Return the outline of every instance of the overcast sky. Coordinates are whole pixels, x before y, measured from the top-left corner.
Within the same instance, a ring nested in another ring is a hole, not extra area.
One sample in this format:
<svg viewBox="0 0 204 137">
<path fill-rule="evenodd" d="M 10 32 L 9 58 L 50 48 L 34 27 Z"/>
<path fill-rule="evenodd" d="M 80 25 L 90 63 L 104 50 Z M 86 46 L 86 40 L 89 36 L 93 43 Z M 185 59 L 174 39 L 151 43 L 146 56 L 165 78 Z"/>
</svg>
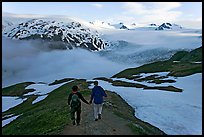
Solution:
<svg viewBox="0 0 204 137">
<path fill-rule="evenodd" d="M 98 20 L 105 21 L 111 23 L 121 22 L 128 23 L 155 23 L 159 24 L 165 22 L 170 22 L 177 23 L 181 25 L 193 28 L 202 28 L 202 2 L 2 2 L 2 8 L 3 12 L 6 12 L 18 14 L 33 14 L 56 15 L 66 15 L 72 17 L 79 18 L 88 21 L 93 21 Z"/>
</svg>

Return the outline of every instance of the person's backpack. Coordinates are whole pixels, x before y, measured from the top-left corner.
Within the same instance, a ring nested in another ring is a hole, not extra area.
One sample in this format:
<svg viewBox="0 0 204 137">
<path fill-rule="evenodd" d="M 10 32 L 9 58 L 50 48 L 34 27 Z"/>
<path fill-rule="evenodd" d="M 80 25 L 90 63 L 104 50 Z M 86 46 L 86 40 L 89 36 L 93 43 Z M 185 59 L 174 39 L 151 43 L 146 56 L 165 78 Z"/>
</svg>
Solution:
<svg viewBox="0 0 204 137">
<path fill-rule="evenodd" d="M 71 100 L 71 107 L 72 107 L 76 108 L 80 106 L 80 100 L 77 94 L 73 94 Z"/>
</svg>

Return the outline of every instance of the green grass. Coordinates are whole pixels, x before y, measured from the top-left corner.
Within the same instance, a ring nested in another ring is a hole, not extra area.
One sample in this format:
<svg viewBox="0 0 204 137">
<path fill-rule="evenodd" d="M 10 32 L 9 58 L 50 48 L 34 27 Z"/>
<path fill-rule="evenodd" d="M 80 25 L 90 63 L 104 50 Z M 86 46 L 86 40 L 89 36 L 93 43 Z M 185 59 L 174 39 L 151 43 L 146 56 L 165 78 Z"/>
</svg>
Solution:
<svg viewBox="0 0 204 137">
<path fill-rule="evenodd" d="M 114 113 L 115 114 L 118 116 L 130 121 L 134 120 L 134 112 L 135 112 L 133 108 L 131 107 L 130 106 L 127 102 L 124 101 L 120 95 L 112 93 L 113 92 L 107 92 L 108 94 L 108 98 L 107 96 L 106 100 L 104 104 L 104 108 L 105 107 L 112 110 Z M 107 102 L 111 103 L 111 106 L 108 105 Z"/>
<path fill-rule="evenodd" d="M 94 78 L 98 80 L 103 80 L 109 82 L 114 86 L 130 87 L 141 88 L 145 89 L 144 90 L 148 89 L 157 90 L 161 90 L 175 92 L 182 92 L 183 90 L 179 88 L 172 86 L 156 86 L 152 87 L 137 83 L 126 82 L 124 81 L 118 80 L 114 80 L 102 77 L 100 78 Z M 157 78 L 154 78 L 159 75 L 153 75 L 143 78 L 135 80 L 138 81 L 142 82 L 140 81 L 153 80 L 149 83 L 156 83 L 158 84 L 166 82 L 170 83 L 174 83 L 176 81 L 174 80 L 161 80 L 158 78 L 166 78 L 166 76 L 162 76 Z"/>
<path fill-rule="evenodd" d="M 2 134 L 5 135 L 53 135 L 60 134 L 63 129 L 70 121 L 69 106 L 68 108 L 67 102 L 68 96 L 71 91 L 72 86 L 75 85 L 80 85 L 81 89 L 81 93 L 85 96 L 89 94 L 90 92 L 87 88 L 87 83 L 83 80 L 74 80 L 76 81 L 65 84 L 51 92 L 47 98 L 37 103 L 32 105 L 31 102 L 37 97 L 35 96 L 30 96 L 27 101 L 3 113 L 3 116 L 10 114 L 16 114 L 14 115 L 24 114 L 16 119 L 18 119 L 19 120 L 15 120 L 9 124 L 2 128 Z"/>
<path fill-rule="evenodd" d="M 182 77 L 190 75 L 197 73 L 202 73 L 202 64 L 197 64 L 186 62 L 182 62 L 184 63 L 174 64 L 176 63 L 172 64 L 172 69 L 170 69 L 170 71 L 169 75 L 172 76 L 178 77 Z"/>
<path fill-rule="evenodd" d="M 154 83 L 158 84 L 165 83 L 175 83 L 177 81 L 173 80 L 165 80 L 155 79 L 147 83 Z"/>
<path fill-rule="evenodd" d="M 104 77 L 97 77 L 99 78 L 94 78 L 94 80 L 101 80 L 106 81 L 110 83 L 114 82 L 113 81 L 112 79 Z"/>
<path fill-rule="evenodd" d="M 2 134 L 5 135 L 60 135 L 65 127 L 66 126 L 71 124 L 70 115 L 70 109 L 67 104 L 68 95 L 71 91 L 72 86 L 77 85 L 80 91 L 84 97 L 90 95 L 91 90 L 87 86 L 92 82 L 87 82 L 83 79 L 79 80 L 75 79 L 75 80 L 69 83 L 65 84 L 60 87 L 49 93 L 49 96 L 45 99 L 35 104 L 32 104 L 32 101 L 38 97 L 33 95 L 28 96 L 28 99 L 21 104 L 3 113 L 2 112 L 3 116 L 11 114 L 18 115 L 22 115 L 18 117 L 18 118 L 2 128 Z M 164 134 L 159 130 L 151 125 L 147 125 L 134 117 L 134 109 L 127 104 L 120 96 L 116 94 L 111 92 L 107 92 L 108 96 L 105 102 L 109 102 L 113 105 L 110 106 L 105 103 L 104 108 L 108 109 L 118 116 L 125 119 L 130 123 L 137 123 L 141 124 L 144 129 L 145 130 L 141 130 L 141 128 L 135 127 L 131 127 L 134 131 L 135 134 Z"/>
<path fill-rule="evenodd" d="M 148 73 L 165 72 L 170 72 L 169 76 L 181 77 L 186 76 L 197 73 L 201 73 L 202 71 L 202 64 L 198 64 L 187 62 L 175 63 L 172 61 L 158 61 L 160 62 L 156 62 L 149 64 L 143 65 L 137 68 L 131 68 L 124 70 L 113 76 L 111 77 L 114 78 L 123 78 L 132 79 L 133 75 L 136 75 L 142 73 Z"/>
<path fill-rule="evenodd" d="M 124 78 L 137 81 L 140 82 L 147 81 L 150 83 L 154 83 L 158 84 L 165 83 L 173 83 L 177 81 L 173 80 L 163 80 L 163 79 L 168 77 L 169 76 L 182 77 L 190 75 L 197 73 L 202 73 L 202 63 L 192 63 L 195 61 L 202 61 L 202 47 L 200 47 L 190 52 L 184 51 L 179 51 L 168 60 L 164 61 L 159 61 L 148 64 L 146 64 L 136 68 L 132 68 L 126 69 L 111 77 L 112 78 Z M 182 92 L 182 89 L 176 88 L 178 87 L 170 86 L 166 87 L 162 86 L 149 87 L 145 85 L 140 85 L 137 87 L 132 83 L 125 82 L 119 81 L 112 81 L 112 85 L 117 86 L 124 86 L 140 88 L 147 89 L 154 89 L 170 91 L 175 92 Z M 158 72 L 169 72 L 168 76 L 162 77 L 158 77 L 158 75 L 151 75 L 144 78 L 139 78 L 141 77 L 137 74 L 146 73 L 155 73 Z M 179 61 L 181 62 L 174 62 L 174 60 Z M 111 80 L 107 80 L 105 81 L 109 81 Z"/>
<path fill-rule="evenodd" d="M 175 54 L 171 59 L 164 61 L 159 61 L 148 64 L 146 64 L 136 68 L 132 68 L 126 69 L 111 77 L 114 78 L 123 78 L 132 79 L 135 77 L 132 75 L 136 75 L 142 73 L 146 73 L 165 72 L 170 72 L 169 76 L 181 77 L 191 75 L 197 73 L 201 73 L 202 71 L 202 63 L 198 64 L 192 63 L 194 61 L 202 61 L 202 47 L 200 47 L 188 53 L 184 51 L 180 51 Z M 177 63 L 173 62 L 173 60 L 179 60 L 182 62 Z"/>
<path fill-rule="evenodd" d="M 177 92 L 182 92 L 183 90 L 179 88 L 177 88 L 173 86 L 156 86 L 154 87 L 146 87 L 143 89 L 154 89 L 166 91 Z"/>
<path fill-rule="evenodd" d="M 172 61 L 180 61 L 183 57 L 189 53 L 188 51 L 179 51 L 173 55 L 170 59 Z"/>
<path fill-rule="evenodd" d="M 164 72 L 168 71 L 171 66 L 171 62 L 169 61 L 157 61 L 159 62 L 149 63 L 151 64 L 146 64 L 136 68 L 132 68 L 126 69 L 111 77 L 114 78 L 126 78 L 131 79 L 132 77 L 132 75 L 136 75 L 142 73 L 151 73 L 160 72 Z"/>
<path fill-rule="evenodd" d="M 138 126 L 135 125 L 137 124 L 132 123 L 128 123 L 127 126 L 131 129 L 134 134 L 139 135 L 147 135 L 147 134 L 143 128 Z"/>
<path fill-rule="evenodd" d="M 70 80 L 74 80 L 74 78 L 66 78 L 59 80 L 55 80 L 54 82 L 49 84 L 49 86 L 57 84 L 59 84 L 70 81 Z"/>
<path fill-rule="evenodd" d="M 151 75 L 144 78 L 139 78 L 135 80 L 137 81 L 141 81 L 139 82 L 151 80 L 157 79 L 155 78 L 159 75 L 155 74 L 153 75 Z"/>
<path fill-rule="evenodd" d="M 34 84 L 34 82 L 22 82 L 24 83 L 20 83 L 7 87 L 3 88 L 2 91 L 2 96 L 23 96 L 21 95 L 28 93 L 28 92 L 32 92 L 35 90 L 33 89 L 26 89 L 24 88 L 30 85 L 30 84 Z"/>
<path fill-rule="evenodd" d="M 183 61 L 187 61 L 188 62 L 189 61 L 194 62 L 198 61 L 202 61 L 202 47 L 200 47 L 196 49 L 191 51 L 192 52 L 188 52 L 190 53 L 186 55 L 180 60 Z"/>
<path fill-rule="evenodd" d="M 144 88 L 148 86 L 137 83 L 132 83 L 119 80 L 116 80 L 112 82 L 113 87 L 114 86 L 118 86 L 129 87 Z"/>
</svg>

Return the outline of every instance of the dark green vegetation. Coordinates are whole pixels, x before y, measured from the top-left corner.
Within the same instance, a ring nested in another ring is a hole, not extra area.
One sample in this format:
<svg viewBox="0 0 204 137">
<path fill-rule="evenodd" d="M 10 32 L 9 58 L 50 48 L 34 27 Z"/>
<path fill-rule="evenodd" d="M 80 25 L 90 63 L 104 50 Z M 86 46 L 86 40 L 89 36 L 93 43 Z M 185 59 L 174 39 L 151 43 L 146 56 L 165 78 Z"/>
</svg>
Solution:
<svg viewBox="0 0 204 137">
<path fill-rule="evenodd" d="M 110 83 L 114 86 L 130 87 L 141 88 L 145 89 L 143 90 L 148 89 L 162 90 L 165 91 L 178 92 L 182 92 L 182 89 L 174 87 L 175 86 L 156 86 L 152 87 L 137 83 L 126 82 L 124 81 L 118 80 L 114 80 L 103 77 L 98 77 L 100 78 L 95 78 L 95 80 L 101 80 L 106 81 Z M 157 79 L 154 81 L 152 81 L 156 83 L 156 82 L 160 84 L 162 82 L 176 82 L 173 80 L 157 80 Z M 151 77 L 146 78 L 148 79 Z"/>
<path fill-rule="evenodd" d="M 59 80 L 55 80 L 54 82 L 49 84 L 49 86 L 57 84 L 59 84 L 70 81 L 71 80 L 75 80 L 72 78 L 66 78 Z"/>
<path fill-rule="evenodd" d="M 154 87 L 146 87 L 143 89 L 156 89 L 164 91 L 168 91 L 177 92 L 182 92 L 183 90 L 175 87 L 173 86 L 156 86 Z"/>
<path fill-rule="evenodd" d="M 174 61 L 179 61 L 190 52 L 187 51 L 179 51 L 173 55 L 169 60 Z"/>
<path fill-rule="evenodd" d="M 202 47 L 201 47 L 199 48 L 198 48 L 194 50 L 191 51 L 183 56 L 179 61 L 191 62 L 202 61 Z"/>
<path fill-rule="evenodd" d="M 181 77 L 186 76 L 197 73 L 201 73 L 202 71 L 202 63 L 195 63 L 198 62 L 202 62 L 202 47 L 196 49 L 189 52 L 185 51 L 180 51 L 173 55 L 169 60 L 163 61 L 159 61 L 148 64 L 146 64 L 136 68 L 130 68 L 122 71 L 115 75 L 110 78 L 108 78 L 103 77 L 95 78 L 95 80 L 101 80 L 106 81 L 110 83 L 114 86 L 133 87 L 137 88 L 150 89 L 155 89 L 168 91 L 179 92 L 183 92 L 181 91 L 183 90 L 173 86 L 156 86 L 152 87 L 142 84 L 136 82 L 142 82 L 153 83 L 157 84 L 166 83 L 172 83 L 176 82 L 175 80 L 171 79 L 165 79 L 170 77 L 168 76 Z M 160 76 L 156 74 L 151 75 L 149 76 L 143 77 L 139 74 L 144 73 L 155 73 L 157 72 L 168 72 L 170 73 L 166 76 Z M 125 78 L 127 79 L 137 81 L 132 83 L 119 80 L 115 80 L 111 79 L 112 78 Z"/>
<path fill-rule="evenodd" d="M 28 92 L 32 92 L 35 90 L 33 89 L 26 89 L 24 88 L 30 85 L 30 84 L 34 84 L 34 82 L 22 82 L 24 83 L 20 83 L 7 87 L 2 89 L 2 96 L 23 96 L 21 95 L 28 93 Z"/>
<path fill-rule="evenodd" d="M 136 68 L 131 68 L 124 70 L 113 76 L 111 77 L 116 78 L 122 78 L 133 79 L 135 78 L 134 74 L 135 75 L 142 73 L 146 73 L 165 72 L 171 72 L 167 75 L 171 76 L 180 77 L 191 75 L 197 73 L 201 73 L 202 71 L 202 63 L 195 63 L 193 62 L 202 61 L 202 47 L 200 47 L 190 52 L 182 51 L 178 52 L 168 60 L 164 61 L 159 61 L 148 64 L 146 64 Z M 175 61 L 180 61 L 178 62 L 173 62 Z"/>
<path fill-rule="evenodd" d="M 143 88 L 147 87 L 147 86 L 137 83 L 132 83 L 119 80 L 114 80 L 103 77 L 98 77 L 100 78 L 93 78 L 96 80 L 101 80 L 106 81 L 110 83 L 112 83 L 113 86 L 117 86 L 130 87 Z"/>
<path fill-rule="evenodd" d="M 67 104 L 67 99 L 73 85 L 78 85 L 80 91 L 84 97 L 89 97 L 91 90 L 87 88 L 92 81 L 88 82 L 83 79 L 76 79 L 73 81 L 65 84 L 51 92 L 47 98 L 35 104 L 31 102 L 37 98 L 37 96 L 32 95 L 28 97 L 28 99 L 21 104 L 2 113 L 2 117 L 12 114 L 17 115 L 22 115 L 18 117 L 18 118 L 2 128 L 2 134 L 5 135 L 60 135 L 65 127 L 71 123 L 70 118 L 70 109 Z M 134 115 L 134 109 L 127 104 L 120 96 L 114 93 L 107 91 L 108 97 L 104 105 L 104 109 L 108 109 L 108 111 L 112 112 L 119 117 L 123 118 L 123 119 L 127 120 L 127 126 L 132 129 L 133 133 L 137 135 L 149 134 L 160 135 L 165 133 L 149 124 L 138 119 Z M 15 88 L 16 92 L 23 89 L 22 86 L 23 85 L 21 82 L 21 88 Z M 10 87 L 16 87 L 20 86 L 16 84 L 16 85 Z M 6 92 L 9 92 L 8 88 Z"/>
<path fill-rule="evenodd" d="M 32 104 L 32 101 L 38 96 L 29 96 L 28 99 L 21 104 L 2 113 L 2 118 L 3 116 L 12 114 L 17 115 L 23 114 L 9 124 L 4 126 L 2 129 L 2 134 L 5 135 L 43 135 L 60 134 L 63 129 L 67 124 L 70 120 L 69 109 L 67 102 L 68 95 L 71 91 L 71 87 L 74 85 L 80 85 L 82 95 L 87 94 L 85 95 L 89 94 L 89 90 L 87 88 L 88 84 L 83 80 L 75 80 L 75 81 L 65 84 L 51 92 L 47 98 L 35 104 Z M 19 85 L 14 85 L 16 86 L 11 86 L 9 89 L 16 89 L 10 93 L 17 92 L 19 88 L 14 87 Z M 2 90 L 5 92 L 10 92 L 9 91 L 7 87 L 6 91 Z"/>
</svg>

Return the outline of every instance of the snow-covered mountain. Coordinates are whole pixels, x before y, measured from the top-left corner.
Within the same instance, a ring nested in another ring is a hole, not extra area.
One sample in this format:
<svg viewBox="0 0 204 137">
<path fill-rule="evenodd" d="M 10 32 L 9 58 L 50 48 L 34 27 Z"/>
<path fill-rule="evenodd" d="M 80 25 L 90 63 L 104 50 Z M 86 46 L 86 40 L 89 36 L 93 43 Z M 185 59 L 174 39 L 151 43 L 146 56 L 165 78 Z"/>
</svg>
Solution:
<svg viewBox="0 0 204 137">
<path fill-rule="evenodd" d="M 88 22 L 93 26 L 95 27 L 93 28 L 100 29 L 111 29 L 109 30 L 114 29 L 118 29 L 127 30 L 134 29 L 138 27 L 136 24 L 137 23 L 126 24 L 121 22 L 117 23 L 112 24 L 114 23 L 109 23 L 102 21 L 95 21 L 93 22 Z"/>
<path fill-rule="evenodd" d="M 2 13 L 2 35 L 9 38 L 14 39 L 22 40 L 35 39 L 39 39 L 45 41 L 52 42 L 62 42 L 57 45 L 56 48 L 65 49 L 72 49 L 76 47 L 84 48 L 93 51 L 98 51 L 103 49 L 107 46 L 109 46 L 109 42 L 103 39 L 102 39 L 101 35 L 100 30 L 109 29 L 115 29 L 115 27 L 108 23 L 98 21 L 92 22 L 87 22 L 83 20 L 76 18 L 66 16 L 36 15 L 22 14 Z M 51 47 L 56 49 L 53 46 Z"/>
<path fill-rule="evenodd" d="M 150 24 L 142 24 L 134 22 L 126 23 L 120 22 L 115 24 L 102 21 L 87 22 L 83 20 L 69 17 L 68 16 L 34 15 L 28 15 L 6 14 L 2 13 L 2 35 L 8 37 L 12 39 L 21 39 L 19 40 L 28 39 L 39 39 L 44 41 L 48 41 L 52 43 L 52 48 L 56 47 L 62 49 L 72 49 L 76 47 L 84 48 L 93 51 L 99 51 L 110 45 L 111 40 L 109 34 L 115 34 L 110 36 L 113 38 L 119 38 L 119 40 L 123 40 L 125 38 L 131 39 L 131 42 L 135 42 L 139 44 L 159 42 L 161 38 L 158 35 L 163 34 L 162 30 L 178 30 L 187 31 L 179 25 L 172 23 L 163 23 L 160 25 L 156 24 L 153 22 Z M 150 36 L 152 37 L 148 37 L 148 41 L 144 39 L 150 34 L 154 34 Z M 63 42 L 58 45 L 53 44 L 53 42 Z M 154 33 L 157 31 L 161 31 L 161 33 Z M 183 33 L 178 35 L 185 35 Z M 133 36 L 137 33 L 136 37 Z M 134 39 L 131 38 L 134 37 Z"/>
<path fill-rule="evenodd" d="M 156 26 L 158 25 L 154 23 L 150 23 L 152 24 L 149 24 L 149 26 Z"/>
<path fill-rule="evenodd" d="M 3 20 L 2 23 L 2 31 L 6 29 L 8 27 L 14 26 L 13 25 L 13 23 L 9 21 L 5 20 Z"/>
<path fill-rule="evenodd" d="M 28 20 L 27 20 L 18 24 L 13 25 L 13 24 L 9 22 L 4 19 L 4 21 L 2 24 L 3 29 L 2 31 L 3 35 L 12 39 L 26 40 L 31 39 L 40 39 L 48 41 L 54 41 L 61 42 L 66 44 L 67 49 L 71 49 L 75 47 L 78 47 L 86 49 L 93 51 L 97 51 L 101 50 L 105 48 L 105 46 L 108 46 L 108 42 L 104 40 L 100 37 L 100 35 L 96 30 L 89 28 L 82 23 L 76 21 L 71 19 L 65 21 L 49 18 L 36 18 Z"/>
<path fill-rule="evenodd" d="M 172 23 L 164 23 L 162 24 L 158 27 L 154 30 L 179 30 L 183 28 L 179 25 Z"/>
<path fill-rule="evenodd" d="M 119 23 L 113 24 L 107 23 L 103 21 L 97 21 L 93 22 L 89 22 L 97 29 L 114 29 L 121 30 L 119 29 L 124 30 L 180 30 L 184 28 L 179 25 L 172 23 L 163 23 L 160 25 L 154 24 L 156 23 L 145 24 L 141 24 L 131 23 L 129 24 L 121 22 Z"/>
<path fill-rule="evenodd" d="M 97 21 L 99 20 L 92 22 L 90 22 L 93 26 L 97 28 L 110 29 L 114 29 L 116 28 L 109 23 L 107 23 L 103 21 Z"/>
<path fill-rule="evenodd" d="M 123 23 L 121 22 L 117 24 L 112 24 L 112 26 L 113 26 L 117 29 L 130 29 Z"/>
<path fill-rule="evenodd" d="M 151 28 L 155 28 L 155 29 L 160 26 L 154 23 L 151 23 L 147 25 L 144 27 Z"/>
<path fill-rule="evenodd" d="M 137 26 L 136 23 L 133 23 L 130 25 L 136 27 Z"/>
<path fill-rule="evenodd" d="M 154 23 L 150 23 L 150 24 L 145 25 L 147 24 L 138 25 L 138 26 L 132 29 L 137 30 L 142 30 L 147 31 L 151 30 L 152 32 L 152 30 L 155 31 L 155 30 L 158 26 L 158 25 Z"/>
</svg>

